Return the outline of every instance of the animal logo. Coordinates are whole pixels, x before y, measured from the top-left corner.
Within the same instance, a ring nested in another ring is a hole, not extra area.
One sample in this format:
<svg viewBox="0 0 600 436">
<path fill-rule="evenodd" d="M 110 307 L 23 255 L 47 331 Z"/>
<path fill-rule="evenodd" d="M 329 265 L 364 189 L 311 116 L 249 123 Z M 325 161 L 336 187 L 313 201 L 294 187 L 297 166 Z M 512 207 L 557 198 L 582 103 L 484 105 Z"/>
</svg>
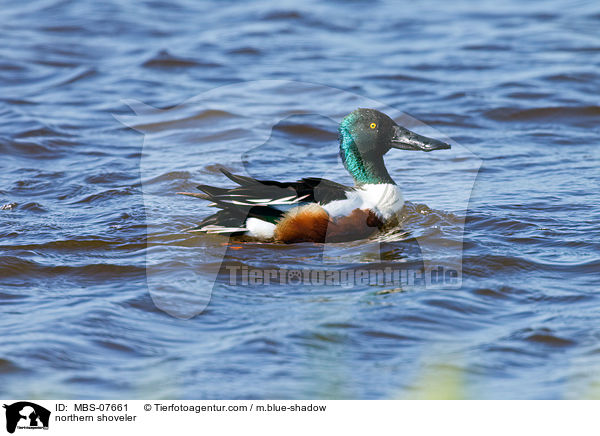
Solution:
<svg viewBox="0 0 600 436">
<path fill-rule="evenodd" d="M 49 421 L 51 412 L 43 407 L 31 402 L 22 401 L 7 405 L 2 405 L 6 410 L 6 428 L 9 433 L 14 433 L 17 427 L 22 428 L 27 428 L 31 429 L 40 428 L 47 429 L 49 425 Z"/>
</svg>

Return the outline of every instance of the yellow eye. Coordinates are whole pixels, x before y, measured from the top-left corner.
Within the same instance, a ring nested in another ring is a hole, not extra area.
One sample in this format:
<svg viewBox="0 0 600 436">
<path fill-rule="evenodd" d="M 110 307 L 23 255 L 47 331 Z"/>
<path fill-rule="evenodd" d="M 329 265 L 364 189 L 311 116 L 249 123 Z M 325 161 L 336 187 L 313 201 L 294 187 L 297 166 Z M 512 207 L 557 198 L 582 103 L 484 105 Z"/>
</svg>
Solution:
<svg viewBox="0 0 600 436">
<path fill-rule="evenodd" d="M 371 129 L 375 129 L 377 126 L 377 124 L 375 123 L 371 123 L 370 126 Z"/>
</svg>

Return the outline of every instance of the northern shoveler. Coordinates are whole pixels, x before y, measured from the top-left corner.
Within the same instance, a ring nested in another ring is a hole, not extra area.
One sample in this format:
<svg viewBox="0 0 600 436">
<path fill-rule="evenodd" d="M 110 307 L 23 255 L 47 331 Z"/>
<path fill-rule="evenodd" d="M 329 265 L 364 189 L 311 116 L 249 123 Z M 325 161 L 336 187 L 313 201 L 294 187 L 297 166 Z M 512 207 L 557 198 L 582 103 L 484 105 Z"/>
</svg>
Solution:
<svg viewBox="0 0 600 436">
<path fill-rule="evenodd" d="M 287 243 L 306 242 L 337 242 L 366 238 L 394 220 L 404 204 L 401 191 L 389 174 L 384 164 L 383 155 L 391 149 L 431 151 L 450 148 L 449 144 L 417 134 L 400 126 L 386 115 L 376 110 L 359 108 L 345 117 L 339 125 L 340 155 L 345 167 L 355 180 L 355 186 L 349 187 L 325 179 L 310 177 L 294 182 L 265 181 L 233 174 L 223 169 L 223 174 L 240 186 L 230 189 L 199 185 L 200 193 L 180 192 L 183 194 L 211 201 L 211 205 L 220 208 L 219 212 L 205 219 L 190 231 L 250 237 L 254 239 Z"/>
</svg>

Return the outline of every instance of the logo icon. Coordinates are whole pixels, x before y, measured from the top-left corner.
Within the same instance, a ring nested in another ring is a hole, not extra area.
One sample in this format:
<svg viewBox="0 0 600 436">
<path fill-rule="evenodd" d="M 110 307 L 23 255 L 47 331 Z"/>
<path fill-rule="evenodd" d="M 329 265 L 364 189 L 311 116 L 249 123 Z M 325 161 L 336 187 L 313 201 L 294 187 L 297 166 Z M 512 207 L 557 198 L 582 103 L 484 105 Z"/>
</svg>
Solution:
<svg viewBox="0 0 600 436">
<path fill-rule="evenodd" d="M 23 429 L 48 429 L 50 416 L 51 412 L 43 407 L 31 402 L 22 401 L 7 405 L 2 405 L 6 410 L 6 428 L 9 433 L 14 433 L 16 428 Z"/>
<path fill-rule="evenodd" d="M 461 287 L 463 236 L 467 209 L 477 173 L 483 161 L 460 144 L 414 118 L 382 103 L 363 96 L 320 84 L 282 80 L 259 80 L 220 86 L 166 109 L 154 108 L 138 101 L 125 101 L 136 115 L 115 115 L 118 121 L 144 134 L 140 166 L 146 221 L 152 224 L 147 233 L 146 282 L 151 298 L 157 307 L 174 317 L 188 319 L 203 312 L 210 303 L 214 286 L 251 286 L 272 284 L 304 286 L 309 290 L 330 286 L 349 287 L 377 284 L 385 290 L 416 286 L 420 288 L 441 285 L 456 288 Z M 428 202 L 424 204 L 406 203 L 402 227 L 358 243 L 353 250 L 340 250 L 339 244 L 325 243 L 315 248 L 321 253 L 305 257 L 301 268 L 289 269 L 278 260 L 279 249 L 266 254 L 262 261 L 269 268 L 244 268 L 244 262 L 252 260 L 234 254 L 228 235 L 219 233 L 198 236 L 185 232 L 196 224 L 200 205 L 186 198 L 174 198 L 176 192 L 194 190 L 197 183 L 222 183 L 217 166 L 229 166 L 240 175 L 258 179 L 294 181 L 306 176 L 347 183 L 349 175 L 337 157 L 339 123 L 352 108 L 372 108 L 384 113 L 406 129 L 418 129 L 428 136 L 452 144 L 452 159 L 448 160 L 419 156 L 413 159 L 427 159 L 411 170 L 400 155 L 390 157 L 389 166 L 410 174 L 415 181 L 406 197 Z M 452 196 L 436 196 L 439 179 L 423 176 L 437 173 L 461 175 L 453 180 Z M 165 231 L 180 233 L 181 237 L 165 240 Z M 219 151 L 208 160 L 206 153 L 210 150 Z M 188 140 L 199 146 L 186 146 Z"/>
</svg>

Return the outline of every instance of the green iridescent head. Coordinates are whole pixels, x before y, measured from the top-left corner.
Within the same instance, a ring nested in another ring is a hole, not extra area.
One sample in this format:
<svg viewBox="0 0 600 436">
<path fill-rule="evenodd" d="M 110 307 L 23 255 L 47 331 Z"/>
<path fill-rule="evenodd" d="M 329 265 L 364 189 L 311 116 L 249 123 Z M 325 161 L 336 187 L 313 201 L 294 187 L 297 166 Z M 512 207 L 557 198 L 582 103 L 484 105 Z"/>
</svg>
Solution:
<svg viewBox="0 0 600 436">
<path fill-rule="evenodd" d="M 439 149 L 449 149 L 450 145 L 440 141 L 422 136 L 400 126 L 386 115 L 374 109 L 359 108 L 348 115 L 341 122 L 339 127 L 340 155 L 345 167 L 353 177 L 357 185 L 368 184 L 395 183 L 384 166 L 383 155 L 393 148 L 408 150 L 432 151 Z"/>
</svg>

